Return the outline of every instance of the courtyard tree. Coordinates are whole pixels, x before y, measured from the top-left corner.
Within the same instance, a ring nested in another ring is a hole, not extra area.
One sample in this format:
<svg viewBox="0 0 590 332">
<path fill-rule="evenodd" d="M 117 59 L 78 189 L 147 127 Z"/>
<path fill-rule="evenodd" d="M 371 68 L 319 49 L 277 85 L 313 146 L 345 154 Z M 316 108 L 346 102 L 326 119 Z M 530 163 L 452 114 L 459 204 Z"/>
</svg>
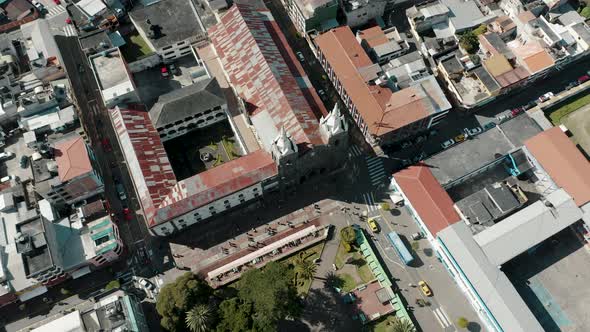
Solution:
<svg viewBox="0 0 590 332">
<path fill-rule="evenodd" d="M 211 330 L 211 326 L 213 321 L 213 314 L 211 309 L 208 305 L 202 304 L 198 304 L 188 311 L 186 315 L 185 321 L 186 325 L 191 332 L 206 332 Z"/>
<path fill-rule="evenodd" d="M 347 226 L 341 230 L 341 235 L 342 241 L 351 245 L 355 243 L 356 237 L 356 233 L 353 227 L 349 226 Z"/>
<path fill-rule="evenodd" d="M 390 332 L 416 332 L 416 328 L 415 327 L 409 319 L 401 319 L 397 317 L 393 317 L 388 319 L 388 326 L 387 331 Z"/>
<path fill-rule="evenodd" d="M 304 279 L 311 279 L 314 277 L 315 273 L 317 270 L 317 265 L 312 262 L 312 261 L 300 258 L 297 258 L 294 263 L 295 267 L 295 272 L 297 272 L 299 276 L 300 277 Z"/>
<path fill-rule="evenodd" d="M 467 53 L 472 54 L 476 53 L 479 48 L 479 40 L 477 36 L 474 32 L 470 30 L 471 31 L 467 31 L 460 36 L 459 41 L 460 46 L 464 49 Z"/>
<path fill-rule="evenodd" d="M 220 319 L 215 331 L 222 332 L 230 331 L 235 332 L 248 332 L 252 330 L 253 324 L 252 316 L 254 315 L 252 302 L 244 302 L 235 296 L 220 303 L 218 313 Z"/>
<path fill-rule="evenodd" d="M 186 315 L 189 310 L 200 304 L 208 304 L 212 293 L 211 287 L 195 275 L 188 272 L 175 280 L 175 282 L 163 286 L 157 299 L 156 308 L 161 317 L 161 325 L 167 330 L 173 332 L 187 330 L 186 321 Z"/>
<path fill-rule="evenodd" d="M 243 303 L 252 303 L 254 311 L 253 322 L 256 329 L 267 331 L 275 331 L 278 321 L 290 317 L 294 317 L 298 315 L 300 310 L 297 295 L 297 291 L 293 283 L 294 271 L 280 262 L 270 262 L 262 269 L 253 269 L 246 272 L 242 275 L 238 288 L 238 296 Z"/>
</svg>

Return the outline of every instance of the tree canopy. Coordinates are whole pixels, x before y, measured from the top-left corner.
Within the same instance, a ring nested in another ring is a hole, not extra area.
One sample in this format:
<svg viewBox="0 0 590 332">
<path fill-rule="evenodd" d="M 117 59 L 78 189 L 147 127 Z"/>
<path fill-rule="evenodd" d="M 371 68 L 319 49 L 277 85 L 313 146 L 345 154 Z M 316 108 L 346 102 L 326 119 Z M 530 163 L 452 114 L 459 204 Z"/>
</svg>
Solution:
<svg viewBox="0 0 590 332">
<path fill-rule="evenodd" d="M 172 332 L 181 331 L 187 331 L 188 329 L 185 323 L 186 318 L 186 313 L 197 305 L 202 304 L 208 304 L 212 291 L 211 287 L 192 273 L 187 272 L 176 280 L 174 283 L 169 283 L 162 288 L 157 299 L 156 309 L 162 318 L 161 323 L 162 327 Z"/>
<path fill-rule="evenodd" d="M 590 7 L 585 7 L 581 10 L 580 15 L 586 18 L 590 18 Z"/>
<path fill-rule="evenodd" d="M 218 313 L 219 317 L 219 322 L 216 329 L 217 332 L 248 332 L 252 330 L 253 326 L 253 322 L 252 318 L 253 314 L 253 307 L 251 303 L 247 302 L 245 303 L 238 298 L 233 298 L 222 301 L 219 307 Z"/>
<path fill-rule="evenodd" d="M 271 262 L 262 269 L 253 269 L 248 271 L 243 274 L 240 281 L 238 294 L 243 303 L 253 303 L 253 308 L 255 313 L 253 317 L 255 326 L 258 330 L 265 331 L 275 331 L 277 322 L 289 316 L 296 316 L 299 312 L 299 308 L 297 298 L 297 291 L 292 282 L 294 275 L 293 270 L 286 267 L 283 263 L 277 262 Z"/>
<path fill-rule="evenodd" d="M 476 34 L 472 31 L 467 31 L 460 36 L 459 41 L 460 45 L 464 50 L 470 54 L 472 54 L 476 53 L 479 48 L 479 40 Z"/>
</svg>

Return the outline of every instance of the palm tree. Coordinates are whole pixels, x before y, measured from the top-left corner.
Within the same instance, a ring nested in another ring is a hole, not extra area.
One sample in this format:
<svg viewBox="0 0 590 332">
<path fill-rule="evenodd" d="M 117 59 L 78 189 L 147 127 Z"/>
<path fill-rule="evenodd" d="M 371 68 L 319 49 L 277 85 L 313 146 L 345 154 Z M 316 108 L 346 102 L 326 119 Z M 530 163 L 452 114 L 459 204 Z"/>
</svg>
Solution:
<svg viewBox="0 0 590 332">
<path fill-rule="evenodd" d="M 356 234 L 355 230 L 351 226 L 347 226 L 341 230 L 341 236 L 342 240 L 346 243 L 352 244 L 355 242 L 356 238 Z"/>
<path fill-rule="evenodd" d="M 298 273 L 301 278 L 306 279 L 311 279 L 314 277 L 315 273 L 317 270 L 317 266 L 311 261 L 299 258 L 295 260 L 295 269 Z"/>
<path fill-rule="evenodd" d="M 404 319 L 401 319 L 397 317 L 395 317 L 389 322 L 389 326 L 387 330 L 389 332 L 416 332 L 415 326 L 413 324 L 408 318 Z"/>
<path fill-rule="evenodd" d="M 186 317 L 185 322 L 190 331 L 195 332 L 205 332 L 210 330 L 211 326 L 212 318 L 212 314 L 211 310 L 209 306 L 203 304 L 199 304 L 194 307 L 186 313 Z"/>
</svg>

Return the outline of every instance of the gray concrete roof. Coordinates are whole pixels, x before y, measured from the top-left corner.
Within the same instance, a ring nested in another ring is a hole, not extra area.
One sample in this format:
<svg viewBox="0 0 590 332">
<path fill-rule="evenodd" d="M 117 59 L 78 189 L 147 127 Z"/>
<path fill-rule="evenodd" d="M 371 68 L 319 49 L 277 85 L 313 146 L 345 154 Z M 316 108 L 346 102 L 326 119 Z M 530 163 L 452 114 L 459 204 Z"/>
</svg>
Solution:
<svg viewBox="0 0 590 332">
<path fill-rule="evenodd" d="M 497 224 L 475 235 L 474 239 L 478 244 L 493 265 L 501 265 L 557 233 L 582 218 L 582 213 L 573 200 L 563 189 L 559 189 L 546 196 L 547 204 L 540 200 L 502 220 Z"/>
<path fill-rule="evenodd" d="M 152 122 L 156 128 L 161 127 L 209 109 L 226 104 L 224 95 L 216 79 L 211 78 L 202 80 L 181 89 L 174 90 L 166 94 L 160 96 L 158 100 L 150 110 L 149 113 Z"/>
<path fill-rule="evenodd" d="M 425 160 L 425 164 L 431 166 L 431 171 L 443 187 L 453 181 L 480 168 L 505 155 L 509 152 L 522 146 L 525 140 L 533 136 L 542 131 L 538 125 L 529 117 L 524 113 L 500 125 L 461 143 L 453 146 Z"/>
<path fill-rule="evenodd" d="M 495 265 L 489 261 L 486 255 L 474 240 L 470 229 L 464 222 L 458 222 L 438 233 L 438 239 L 444 249 L 450 256 L 462 274 L 468 281 L 468 285 L 478 296 L 484 304 L 487 310 L 494 318 L 493 324 L 499 326 L 498 330 L 514 332 L 542 332 L 542 328 L 505 274 Z"/>
<path fill-rule="evenodd" d="M 161 0 L 147 6 L 139 6 L 132 10 L 129 14 L 136 28 L 143 30 L 146 36 L 151 27 L 147 22 L 148 18 L 152 25 L 160 28 L 161 34 L 159 38 L 148 40 L 157 49 L 159 49 L 196 36 L 205 36 L 205 31 L 201 24 L 197 13 L 190 0 Z"/>
</svg>

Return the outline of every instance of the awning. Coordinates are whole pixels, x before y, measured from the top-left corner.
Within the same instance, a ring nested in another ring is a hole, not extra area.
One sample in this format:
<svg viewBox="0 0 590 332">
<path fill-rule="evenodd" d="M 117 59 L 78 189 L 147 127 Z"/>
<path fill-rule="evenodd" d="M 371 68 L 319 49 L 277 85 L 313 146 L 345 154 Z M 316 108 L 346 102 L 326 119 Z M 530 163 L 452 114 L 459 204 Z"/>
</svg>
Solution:
<svg viewBox="0 0 590 332">
<path fill-rule="evenodd" d="M 79 269 L 70 274 L 74 280 L 75 279 L 79 278 L 90 273 L 91 273 L 91 271 L 90 266 L 86 266 L 84 267 Z"/>
<path fill-rule="evenodd" d="M 19 301 L 24 302 L 41 295 L 47 292 L 48 291 L 47 287 L 43 286 L 39 286 L 23 294 L 19 295 Z"/>
<path fill-rule="evenodd" d="M 312 227 L 308 227 L 291 235 L 284 238 L 262 248 L 225 265 L 212 271 L 208 273 L 208 277 L 211 279 L 216 277 L 233 269 L 244 265 L 260 257 L 272 252 L 274 250 L 282 247 L 290 242 L 295 241 L 315 232 L 318 228 L 314 225 L 310 226 Z"/>
<path fill-rule="evenodd" d="M 397 193 L 394 193 L 389 195 L 390 198 L 394 204 L 398 204 L 404 201 L 404 199 L 401 195 Z"/>
</svg>

